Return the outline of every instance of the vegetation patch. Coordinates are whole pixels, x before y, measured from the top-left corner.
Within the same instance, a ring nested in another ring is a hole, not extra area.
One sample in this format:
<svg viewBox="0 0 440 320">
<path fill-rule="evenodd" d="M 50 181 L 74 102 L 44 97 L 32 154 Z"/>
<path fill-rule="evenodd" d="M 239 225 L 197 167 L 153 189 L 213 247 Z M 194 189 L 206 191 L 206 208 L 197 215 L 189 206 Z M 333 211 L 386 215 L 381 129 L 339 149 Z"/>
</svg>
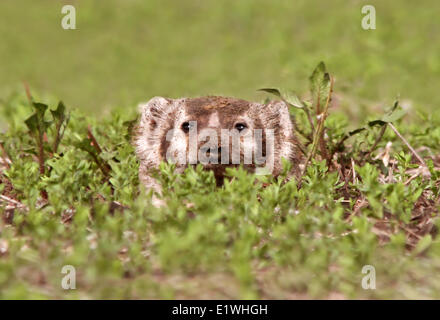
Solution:
<svg viewBox="0 0 440 320">
<path fill-rule="evenodd" d="M 347 116 L 338 110 L 336 84 L 322 62 L 310 76 L 310 93 L 300 98 L 290 90 L 267 88 L 261 90 L 278 96 L 289 104 L 305 161 L 300 179 L 286 180 L 290 164 L 285 162 L 285 173 L 276 179 L 270 176 L 255 176 L 241 169 L 228 170 L 229 181 L 217 188 L 213 173 L 199 167 L 187 169 L 183 175 L 175 174 L 172 165 L 163 163 L 157 175 L 162 184 L 165 206 L 157 208 L 151 204 L 152 193 L 143 191 L 138 180 L 138 165 L 131 142 L 131 129 L 135 123 L 135 111 L 117 110 L 108 118 L 100 121 L 68 108 L 61 102 L 53 107 L 34 101 L 28 89 L 26 95 L 15 94 L 2 102 L 1 117 L 8 129 L 0 137 L 0 299 L 55 298 L 59 299 L 82 298 L 245 298 L 440 298 L 440 280 L 434 276 L 440 271 L 440 243 L 437 238 L 440 170 L 440 117 L 419 112 L 411 123 L 404 120 L 406 111 L 396 100 L 382 115 L 367 119 L 360 128 L 350 128 Z M 77 280 L 75 291 L 61 288 L 62 269 L 66 265 L 75 266 Z M 362 289 L 363 266 L 375 267 L 377 289 Z"/>
</svg>

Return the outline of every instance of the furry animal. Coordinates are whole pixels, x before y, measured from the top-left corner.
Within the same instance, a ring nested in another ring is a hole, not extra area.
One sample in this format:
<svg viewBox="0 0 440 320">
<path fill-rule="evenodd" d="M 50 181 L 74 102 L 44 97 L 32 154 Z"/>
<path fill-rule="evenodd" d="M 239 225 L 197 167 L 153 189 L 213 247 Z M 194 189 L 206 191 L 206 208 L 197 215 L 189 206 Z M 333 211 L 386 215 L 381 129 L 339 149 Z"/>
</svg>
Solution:
<svg viewBox="0 0 440 320">
<path fill-rule="evenodd" d="M 213 171 L 218 185 L 222 184 L 226 168 L 239 166 L 238 159 L 245 169 L 254 172 L 261 166 L 255 163 L 255 159 L 249 162 L 249 153 L 246 155 L 244 150 L 259 150 L 262 158 L 271 171 L 271 175 L 278 176 L 282 170 L 282 157 L 293 163 L 293 175 L 298 174 L 302 156 L 298 148 L 293 126 L 286 103 L 281 101 L 272 101 L 266 104 L 262 104 L 229 97 L 207 96 L 208 97 L 172 99 L 157 97 L 152 98 L 148 103 L 140 105 L 140 120 L 137 126 L 134 141 L 137 156 L 140 162 L 139 174 L 140 180 L 146 187 L 160 193 L 160 187 L 155 179 L 151 175 L 151 169 L 158 168 L 160 161 L 171 161 L 176 163 L 176 170 L 181 173 L 187 166 L 202 163 L 205 169 Z M 226 138 L 223 134 L 225 130 L 238 138 L 238 145 L 230 146 L 232 138 Z M 204 162 L 200 160 L 200 151 L 204 151 L 207 159 L 216 161 Z M 234 162 L 233 156 L 234 152 L 238 153 Z M 256 137 L 260 131 L 259 140 L 259 145 Z M 224 137 L 228 143 L 224 146 Z"/>
</svg>

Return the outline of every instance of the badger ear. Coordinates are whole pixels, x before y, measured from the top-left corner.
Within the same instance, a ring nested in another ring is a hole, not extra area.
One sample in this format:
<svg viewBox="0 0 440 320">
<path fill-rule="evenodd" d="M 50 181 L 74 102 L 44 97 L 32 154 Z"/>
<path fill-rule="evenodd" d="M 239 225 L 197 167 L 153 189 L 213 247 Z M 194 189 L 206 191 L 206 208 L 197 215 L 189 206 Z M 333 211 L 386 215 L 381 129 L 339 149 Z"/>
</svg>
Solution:
<svg viewBox="0 0 440 320">
<path fill-rule="evenodd" d="M 173 100 L 161 97 L 155 97 L 151 99 L 146 103 L 141 103 L 139 106 L 139 110 L 141 115 L 140 122 L 140 126 L 149 130 L 153 130 L 157 127 L 160 122 L 167 115 L 168 111 L 173 104 Z"/>
<path fill-rule="evenodd" d="M 291 136 L 293 133 L 293 127 L 292 122 L 290 116 L 288 104 L 283 101 L 271 101 L 263 105 L 263 109 L 262 114 L 265 115 L 265 119 L 267 124 L 274 128 L 279 128 L 281 133 L 282 133 L 286 136 Z"/>
</svg>

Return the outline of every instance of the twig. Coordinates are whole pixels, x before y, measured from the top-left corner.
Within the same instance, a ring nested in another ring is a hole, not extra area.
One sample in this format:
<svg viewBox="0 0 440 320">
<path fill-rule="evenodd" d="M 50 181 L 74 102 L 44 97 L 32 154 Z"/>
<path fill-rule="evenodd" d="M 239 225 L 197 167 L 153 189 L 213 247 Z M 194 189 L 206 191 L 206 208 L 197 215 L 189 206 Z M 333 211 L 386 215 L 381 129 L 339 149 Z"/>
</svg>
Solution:
<svg viewBox="0 0 440 320">
<path fill-rule="evenodd" d="M 379 135 L 375 141 L 373 145 L 370 149 L 365 156 L 365 158 L 368 158 L 370 155 L 375 149 L 382 138 L 386 130 L 387 124 L 386 124 L 384 125 L 383 125 L 379 134 Z"/>
<path fill-rule="evenodd" d="M 27 82 L 25 81 L 23 81 L 23 84 L 25 89 L 26 95 L 30 104 L 32 105 L 33 104 L 33 100 L 29 86 Z"/>
<path fill-rule="evenodd" d="M 403 137 L 392 123 L 388 123 L 388 124 L 390 127 L 399 138 L 403 141 L 413 154 L 424 167 L 427 167 L 426 163 L 412 147 L 407 140 Z"/>
<path fill-rule="evenodd" d="M 54 142 L 53 149 L 53 153 L 57 153 L 58 148 L 61 141 L 63 137 L 67 126 L 69 121 L 69 118 L 66 119 L 68 120 L 63 120 L 60 125 L 56 127 L 56 136 Z M 65 122 L 64 126 L 63 127 L 63 122 Z"/>
<path fill-rule="evenodd" d="M 14 205 L 14 206 L 19 208 L 23 208 L 27 210 L 28 210 L 27 206 L 18 201 L 15 200 L 4 195 L 0 195 L 0 200 L 2 200 Z"/>
<path fill-rule="evenodd" d="M 45 175 L 45 162 L 44 145 L 44 141 L 42 136 L 38 136 L 40 137 L 37 137 L 38 141 L 37 143 L 38 149 L 38 157 L 39 169 L 40 177 Z M 43 189 L 43 190 L 40 191 L 41 196 L 44 200 L 48 200 L 48 196 L 47 191 Z"/>
<path fill-rule="evenodd" d="M 333 155 L 338 151 L 336 150 L 340 150 L 343 144 L 350 136 L 347 134 L 345 134 L 335 145 L 335 146 L 332 150 L 332 157 L 330 158 L 333 158 Z"/>
<path fill-rule="evenodd" d="M 320 111 L 320 90 L 318 90 L 317 93 L 316 111 L 316 113 L 318 116 L 321 112 Z"/>
<path fill-rule="evenodd" d="M 92 126 L 88 125 L 88 137 L 91 141 L 92 146 L 95 148 L 98 154 L 99 155 L 102 151 L 97 141 L 92 132 L 91 127 Z M 92 154 L 93 157 L 95 161 L 98 165 L 106 177 L 108 177 L 111 170 L 110 166 L 106 163 L 102 164 L 101 163 L 96 155 Z"/>
<path fill-rule="evenodd" d="M 345 220 L 345 221 L 349 221 L 352 217 L 358 214 L 361 209 L 368 206 L 369 204 L 368 202 L 362 194 L 362 197 L 355 202 L 353 210 Z M 356 205 L 357 203 L 357 207 Z"/>
<path fill-rule="evenodd" d="M 352 172 L 353 179 L 353 183 L 354 185 L 356 181 L 356 177 L 355 166 L 353 158 L 351 158 Z"/>
<path fill-rule="evenodd" d="M 87 128 L 88 134 L 88 138 L 92 141 L 92 145 L 97 151 L 99 155 L 102 151 L 102 150 L 99 145 L 97 141 L 92 132 L 91 127 L 92 126 L 88 125 L 88 130 Z"/>
<path fill-rule="evenodd" d="M 8 164 L 12 163 L 9 156 L 8 155 L 2 143 L 0 143 L 0 149 L 2 152 L 3 163 L 6 167 L 8 170 L 10 167 L 10 165 Z"/>
<path fill-rule="evenodd" d="M 45 161 L 44 148 L 44 144 L 43 137 L 38 137 L 38 144 L 37 142 L 38 150 L 38 157 L 39 169 L 40 177 L 45 175 Z M 41 196 L 44 200 L 48 200 L 48 195 L 47 191 L 43 189 L 43 190 L 40 191 Z"/>
<path fill-rule="evenodd" d="M 106 164 L 103 165 L 99 159 L 94 153 L 90 153 L 94 160 L 97 164 L 100 169 L 103 173 L 106 178 L 108 177 L 109 170 Z"/>
<path fill-rule="evenodd" d="M 420 173 L 419 173 L 417 174 L 416 174 L 412 176 L 405 182 L 404 181 L 404 185 L 407 185 L 412 181 L 419 176 L 420 176 Z"/>
<path fill-rule="evenodd" d="M 404 226 L 400 225 L 398 226 L 403 230 L 407 232 L 418 239 L 419 240 L 423 239 L 422 238 L 422 237 L 413 232 L 409 229 Z"/>
</svg>

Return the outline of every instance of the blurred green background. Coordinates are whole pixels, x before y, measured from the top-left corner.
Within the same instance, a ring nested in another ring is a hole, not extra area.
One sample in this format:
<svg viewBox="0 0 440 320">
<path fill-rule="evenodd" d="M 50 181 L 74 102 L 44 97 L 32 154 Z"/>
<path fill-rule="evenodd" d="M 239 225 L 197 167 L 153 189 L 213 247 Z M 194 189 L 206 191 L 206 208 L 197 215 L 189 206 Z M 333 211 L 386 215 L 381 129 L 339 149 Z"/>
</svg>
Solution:
<svg viewBox="0 0 440 320">
<path fill-rule="evenodd" d="M 228 0 L 224 1 L 192 0 L 83 0 L 79 1 L 31 0 L 1 0 L 0 5 L 0 98 L 4 98 L 13 91 L 22 90 L 22 81 L 27 81 L 33 91 L 63 99 L 69 107 L 77 107 L 97 115 L 114 107 L 134 107 L 137 103 L 158 95 L 174 97 L 216 94 L 260 100 L 266 95 L 255 91 L 260 87 L 274 86 L 294 89 L 301 94 L 306 92 L 308 84 L 307 78 L 319 61 L 323 60 L 335 78 L 338 104 L 355 116 L 376 105 L 389 104 L 398 94 L 415 108 L 432 111 L 440 105 L 440 24 L 439 20 L 440 4 L 438 0 L 361 1 L 353 0 L 326 1 L 322 0 L 287 1 L 283 0 Z M 377 29 L 366 31 L 361 28 L 361 7 L 369 3 L 376 7 Z M 74 4 L 77 12 L 77 30 L 62 30 L 61 25 L 63 4 Z"/>
</svg>

